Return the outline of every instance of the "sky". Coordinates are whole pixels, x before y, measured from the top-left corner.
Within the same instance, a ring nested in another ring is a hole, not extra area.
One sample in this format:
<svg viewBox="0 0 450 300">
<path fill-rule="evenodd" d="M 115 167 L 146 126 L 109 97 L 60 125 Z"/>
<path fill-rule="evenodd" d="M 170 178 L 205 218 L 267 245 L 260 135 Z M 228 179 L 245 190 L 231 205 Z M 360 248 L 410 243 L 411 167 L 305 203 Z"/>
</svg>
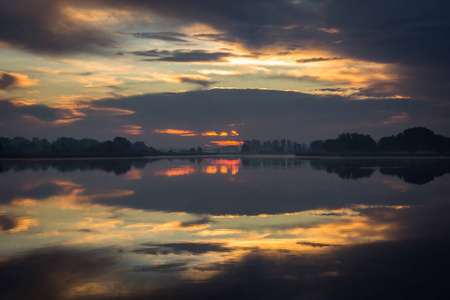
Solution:
<svg viewBox="0 0 450 300">
<path fill-rule="evenodd" d="M 450 135 L 449 70 L 450 2 L 443 0 L 383 0 L 371 1 L 349 0 L 189 0 L 2 0 L 0 7 L 0 136 L 40 137 L 54 140 L 59 137 L 94 138 L 102 141 L 121 136 L 156 147 L 188 147 L 238 144 L 247 139 L 271 140 L 284 138 L 307 143 L 316 139 L 334 138 L 342 132 L 355 132 L 372 135 L 375 139 L 396 134 L 409 127 L 424 126 L 439 134 Z"/>
</svg>

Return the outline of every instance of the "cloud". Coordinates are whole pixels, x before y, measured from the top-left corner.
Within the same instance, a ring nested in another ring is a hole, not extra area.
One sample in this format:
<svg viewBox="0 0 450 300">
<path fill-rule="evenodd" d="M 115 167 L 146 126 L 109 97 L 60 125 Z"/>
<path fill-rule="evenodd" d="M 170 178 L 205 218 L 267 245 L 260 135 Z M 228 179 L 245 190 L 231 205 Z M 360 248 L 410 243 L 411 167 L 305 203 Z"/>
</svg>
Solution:
<svg viewBox="0 0 450 300">
<path fill-rule="evenodd" d="M 178 77 L 181 83 L 190 83 L 202 86 L 202 87 L 207 88 L 211 85 L 217 83 L 217 81 L 212 81 L 208 78 L 206 78 L 202 76 L 195 76 L 192 75 L 188 76 L 182 76 Z"/>
<path fill-rule="evenodd" d="M 230 136 L 228 124 L 246 123 L 239 127 L 239 141 L 250 139 L 271 140 L 284 138 L 304 142 L 320 139 L 334 138 L 344 132 L 356 132 L 370 135 L 375 139 L 388 135 L 396 134 L 410 127 L 421 126 L 429 128 L 438 134 L 450 136 L 448 115 L 450 107 L 437 105 L 428 101 L 413 99 L 370 99 L 362 101 L 335 95 L 315 95 L 302 93 L 271 90 L 245 89 L 213 89 L 199 91 L 140 95 L 115 99 L 103 99 L 85 103 L 80 107 L 71 108 L 82 114 L 77 121 L 64 126 L 51 123 L 63 116 L 74 117 L 73 111 L 63 107 L 59 108 L 40 105 L 17 106 L 6 100 L 0 101 L 0 135 L 8 136 L 21 135 L 28 137 L 37 136 L 52 139 L 63 136 L 96 138 L 100 140 L 111 139 L 118 135 L 116 131 L 130 128 L 125 126 L 137 124 L 147 136 L 146 144 L 156 147 L 195 147 L 208 143 L 212 138 L 201 134 L 209 132 L 227 132 Z M 52 126 L 52 131 L 47 131 L 44 137 L 41 129 Z M 35 122 L 25 116 L 31 116 L 44 122 Z M 226 137 L 217 136 L 213 141 L 219 141 Z M 128 135 L 133 140 L 138 136 Z M 408 118 L 397 118 L 407 114 Z"/>
<path fill-rule="evenodd" d="M 17 225 L 17 220 L 14 218 L 8 216 L 2 215 L 0 215 L 0 233 L 6 232 L 10 230 L 15 228 Z"/>
<path fill-rule="evenodd" d="M 175 263 L 170 263 L 157 265 L 145 266 L 135 266 L 133 269 L 134 272 L 156 272 L 160 273 L 177 272 L 188 270 L 188 263 L 186 262 L 173 262 Z"/>
<path fill-rule="evenodd" d="M 299 28 L 304 28 L 300 25 L 307 20 L 307 14 L 302 11 L 302 6 L 282 0 L 265 0 L 259 1 L 255 0 L 245 1 L 245 3 L 236 0 L 226 1 L 196 1 L 187 3 L 181 0 L 168 1 L 151 1 L 144 2 L 137 0 L 126 1 L 120 0 L 114 0 L 112 1 L 101 1 L 107 5 L 125 7 L 131 10 L 137 10 L 151 12 L 163 17 L 175 20 L 180 23 L 188 26 L 195 24 L 205 24 L 215 29 L 216 32 L 211 32 L 199 33 L 204 35 L 199 37 L 224 40 L 235 40 L 245 45 L 256 49 L 262 46 L 274 43 L 290 35 L 291 30 L 285 29 L 294 24 L 297 25 L 297 37 Z M 304 26 L 305 29 L 310 26 Z M 314 28 L 313 32 L 317 32 Z"/>
<path fill-rule="evenodd" d="M 190 221 L 182 222 L 181 225 L 183 227 L 189 227 L 198 225 L 202 225 L 214 223 L 215 221 L 210 218 L 209 216 L 205 216 L 205 217 L 198 219 Z"/>
<path fill-rule="evenodd" d="M 188 41 L 182 38 L 188 38 L 189 36 L 185 34 L 174 32 L 143 32 L 141 33 L 132 33 L 132 36 L 136 38 L 143 39 L 154 39 L 173 42 L 186 42 Z"/>
<path fill-rule="evenodd" d="M 449 92 L 448 86 L 442 83 L 448 81 L 448 75 L 446 70 L 450 64 L 450 58 L 446 50 L 450 45 L 450 41 L 446 38 L 450 33 L 450 21 L 447 16 L 450 10 L 450 3 L 438 1 L 425 2 L 420 0 L 414 0 L 409 2 L 384 0 L 375 2 L 362 2 L 355 0 L 332 0 L 323 8 L 323 15 L 328 25 L 339 30 L 337 35 L 342 42 L 329 49 L 347 57 L 352 57 L 376 62 L 396 64 L 398 73 L 403 77 L 397 90 L 409 96 L 424 97 L 445 100 Z"/>
<path fill-rule="evenodd" d="M 0 40 L 16 47 L 33 52 L 49 54 L 58 54 L 85 52 L 98 52 L 98 49 L 113 47 L 114 43 L 113 39 L 104 31 L 92 25 L 76 19 L 69 15 L 65 9 L 72 2 L 64 0 L 43 0 L 39 1 L 29 0 L 3 0 L 0 10 Z"/>
<path fill-rule="evenodd" d="M 225 246 L 223 243 L 203 243 L 187 242 L 185 243 L 147 243 L 141 244 L 146 247 L 133 250 L 133 252 L 146 254 L 157 255 L 180 254 L 185 254 L 187 253 L 195 255 L 199 255 L 211 252 L 231 252 L 233 249 Z"/>
<path fill-rule="evenodd" d="M 154 62 L 158 61 L 165 62 L 226 62 L 228 57 L 233 57 L 234 54 L 226 52 L 210 52 L 203 50 L 181 50 L 169 51 L 165 50 L 159 51 L 156 49 L 151 50 L 143 51 L 134 51 L 130 53 L 139 56 L 145 56 L 156 57 L 151 59 L 143 59 L 143 61 Z"/>
<path fill-rule="evenodd" d="M 340 245 L 332 244 L 321 243 L 311 242 L 297 242 L 296 244 L 309 246 L 313 247 L 317 247 L 321 248 L 326 247 L 335 247 Z"/>
<path fill-rule="evenodd" d="M 166 129 L 160 130 L 156 129 L 154 132 L 162 134 L 168 134 L 182 136 L 195 136 L 198 134 L 194 132 L 189 130 L 168 129 Z"/>
<path fill-rule="evenodd" d="M 318 62 L 325 61 L 340 60 L 344 58 L 336 57 L 327 58 L 319 57 L 318 57 L 316 58 L 300 59 L 295 62 L 299 63 L 303 63 Z"/>
<path fill-rule="evenodd" d="M 35 85 L 39 82 L 37 81 L 39 80 L 31 79 L 26 75 L 15 73 L 10 72 L 10 73 L 0 71 L 0 90 L 2 90 L 18 88 L 26 87 Z"/>
<path fill-rule="evenodd" d="M 161 27 L 170 23 L 170 31 L 140 32 L 131 34 L 138 38 L 146 38 L 178 43 L 185 42 L 187 38 L 235 43 L 252 51 L 269 52 L 273 48 L 283 48 L 290 50 L 297 48 L 310 49 L 350 59 L 387 64 L 399 77 L 398 83 L 393 86 L 390 79 L 383 80 L 384 88 L 377 82 L 377 94 L 385 94 L 388 89 L 392 91 L 391 95 L 404 95 L 418 98 L 448 101 L 449 88 L 447 84 L 450 59 L 448 54 L 450 26 L 449 13 L 450 3 L 437 0 L 426 2 L 422 0 L 400 1 L 381 0 L 377 1 L 340 0 L 296 1 L 274 0 L 225 1 L 213 0 L 184 1 L 180 0 L 165 1 L 117 0 L 70 1 L 44 0 L 38 2 L 31 0 L 3 0 L 0 12 L 0 40 L 10 45 L 34 52 L 52 54 L 67 54 L 83 52 L 97 52 L 103 49 L 109 49 L 115 45 L 111 32 L 117 29 L 106 22 L 101 26 L 77 15 L 71 15 L 69 9 L 85 8 L 88 12 L 96 9 L 107 13 L 112 10 L 121 10 L 132 16 L 139 16 L 144 25 L 160 21 Z M 167 62 L 226 62 L 231 55 L 227 52 L 209 52 L 202 50 L 153 51 L 135 51 L 134 55 L 151 57 L 143 60 Z M 187 30 L 199 24 L 210 29 L 188 35 L 177 31 Z M 124 28 L 129 20 L 121 20 Z M 300 63 L 311 62 L 304 58 Z"/>
<path fill-rule="evenodd" d="M 0 100 L 0 112 L 1 120 L 5 122 L 9 120 L 10 121 L 19 121 L 25 117 L 30 116 L 38 119 L 44 121 L 54 121 L 59 119 L 61 110 L 49 107 L 50 106 L 36 104 L 28 105 L 14 105 L 11 101 L 5 100 Z"/>
<path fill-rule="evenodd" d="M 402 1 L 391 1 L 387 0 L 362 2 L 357 0 L 305 1 L 253 0 L 243 3 L 237 0 L 227 1 L 197 1 L 186 3 L 181 0 L 144 2 L 137 0 L 113 0 L 105 3 L 112 6 L 126 7 L 131 10 L 151 12 L 168 19 L 175 20 L 186 27 L 200 23 L 213 28 L 216 32 L 198 34 L 198 38 L 233 42 L 252 50 L 284 46 L 290 49 L 293 44 L 308 49 L 320 50 L 344 57 L 373 62 L 392 64 L 392 67 L 401 79 L 395 88 L 396 94 L 447 101 L 449 92 L 447 71 L 450 64 L 450 57 L 447 52 L 449 45 L 450 21 L 448 17 L 450 3 L 437 0 L 426 2 L 422 0 Z M 390 84 L 388 79 L 385 84 Z"/>
</svg>

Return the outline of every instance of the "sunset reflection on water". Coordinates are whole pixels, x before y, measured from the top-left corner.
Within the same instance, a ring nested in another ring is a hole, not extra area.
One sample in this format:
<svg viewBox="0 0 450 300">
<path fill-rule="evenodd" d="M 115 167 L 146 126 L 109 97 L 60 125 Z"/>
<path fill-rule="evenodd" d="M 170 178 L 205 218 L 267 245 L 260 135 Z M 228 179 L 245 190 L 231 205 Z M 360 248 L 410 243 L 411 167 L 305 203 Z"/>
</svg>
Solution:
<svg viewBox="0 0 450 300">
<path fill-rule="evenodd" d="M 155 172 L 155 175 L 159 176 L 163 176 L 170 177 L 177 176 L 190 175 L 196 173 L 216 174 L 216 173 L 236 175 L 239 171 L 240 159 L 235 159 L 231 160 L 225 159 L 207 159 L 201 166 L 196 168 L 194 165 L 184 165 L 177 167 L 170 168 L 166 170 L 163 170 Z"/>
<path fill-rule="evenodd" d="M 406 167 L 396 162 L 312 162 L 290 158 L 259 159 L 239 158 L 200 158 L 192 160 L 178 159 L 130 163 L 130 167 L 120 166 L 122 172 L 110 173 L 111 167 L 125 161 L 96 163 L 94 168 L 81 167 L 83 172 L 60 165 L 18 165 L 0 175 L 0 184 L 3 190 L 0 207 L 0 273 L 2 277 L 13 275 L 16 284 L 0 286 L 11 299 L 27 297 L 26 289 L 39 284 L 38 293 L 59 298 L 96 297 L 154 298 L 185 299 L 195 295 L 206 299 L 218 294 L 227 299 L 227 289 L 234 289 L 239 297 L 277 298 L 275 292 L 292 297 L 305 297 L 312 294 L 326 298 L 336 284 L 341 284 L 340 294 L 347 297 L 346 282 L 354 280 L 367 287 L 375 279 L 384 284 L 383 268 L 395 278 L 406 278 L 407 282 L 420 281 L 422 273 L 412 274 L 396 265 L 397 261 L 422 268 L 441 260 L 436 250 L 448 249 L 446 236 L 449 228 L 448 173 L 447 163 L 424 162 L 420 171 L 434 177 L 426 184 L 407 183 L 403 177 L 387 177 L 382 171 L 394 167 L 404 171 Z M 56 273 L 71 277 L 70 283 L 57 280 L 50 285 Z M 372 169 L 371 173 L 359 172 L 357 168 Z M 274 288 L 266 296 L 268 284 Z M 180 287 L 179 293 L 172 290 L 175 285 Z M 352 172 L 351 181 L 345 172 Z M 307 284 L 308 290 L 298 288 Z M 410 243 L 415 245 L 413 255 Z"/>
</svg>

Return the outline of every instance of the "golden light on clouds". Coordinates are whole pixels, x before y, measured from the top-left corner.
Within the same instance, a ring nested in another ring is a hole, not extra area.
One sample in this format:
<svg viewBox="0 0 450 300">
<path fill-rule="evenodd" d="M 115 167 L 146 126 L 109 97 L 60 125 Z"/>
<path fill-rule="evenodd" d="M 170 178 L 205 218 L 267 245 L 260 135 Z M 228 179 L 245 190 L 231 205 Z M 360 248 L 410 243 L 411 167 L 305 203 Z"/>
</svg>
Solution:
<svg viewBox="0 0 450 300">
<path fill-rule="evenodd" d="M 154 133 L 176 135 L 185 137 L 190 136 L 219 136 L 223 137 L 230 136 L 239 136 L 238 132 L 234 130 L 232 130 L 229 132 L 222 131 L 220 132 L 212 131 L 208 131 L 200 133 L 198 133 L 194 131 L 189 130 L 171 129 L 157 129 L 153 131 L 156 132 Z"/>
<path fill-rule="evenodd" d="M 38 84 L 39 80 L 30 78 L 26 75 L 12 72 L 6 72 L 0 71 L 0 90 L 5 89 L 26 88 L 24 87 L 34 86 Z"/>
<path fill-rule="evenodd" d="M 193 131 L 186 130 L 170 129 L 165 129 L 159 130 L 158 129 L 154 130 L 155 133 L 166 134 L 176 135 L 183 136 L 195 136 L 198 134 Z"/>
<path fill-rule="evenodd" d="M 216 136 L 220 135 L 218 133 L 213 131 L 208 131 L 210 132 L 206 132 L 202 133 L 202 136 Z"/>
<path fill-rule="evenodd" d="M 124 125 L 122 128 L 122 129 L 115 130 L 116 133 L 121 133 L 133 135 L 140 135 L 144 133 L 141 126 L 133 125 Z"/>
</svg>

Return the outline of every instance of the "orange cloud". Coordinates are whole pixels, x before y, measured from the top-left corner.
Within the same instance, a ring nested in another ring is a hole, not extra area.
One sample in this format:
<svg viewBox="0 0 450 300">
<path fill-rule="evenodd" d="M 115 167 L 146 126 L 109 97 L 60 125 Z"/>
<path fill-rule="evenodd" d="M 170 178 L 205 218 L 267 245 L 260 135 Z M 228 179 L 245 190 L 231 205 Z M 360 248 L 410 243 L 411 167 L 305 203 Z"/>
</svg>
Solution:
<svg viewBox="0 0 450 300">
<path fill-rule="evenodd" d="M 147 232 L 153 232 L 157 233 L 162 232 L 185 231 L 194 231 L 205 230 L 205 229 L 210 227 L 210 224 L 197 224 L 188 226 L 184 226 L 182 222 L 178 221 L 173 221 L 171 222 L 163 223 L 159 224 L 151 223 L 142 223 L 134 224 L 126 226 L 127 229 L 131 228 L 146 229 Z"/>
<path fill-rule="evenodd" d="M 184 130 L 172 129 L 164 129 L 162 130 L 154 130 L 154 132 L 164 134 L 169 134 L 183 136 L 197 136 L 198 134 L 193 131 Z"/>
<path fill-rule="evenodd" d="M 114 132 L 119 133 L 123 133 L 133 135 L 139 135 L 143 134 L 142 128 L 141 126 L 131 125 L 124 125 L 122 129 L 119 129 Z"/>
<path fill-rule="evenodd" d="M 220 136 L 228 136 L 228 133 L 226 132 L 220 132 Z"/>
<path fill-rule="evenodd" d="M 245 142 L 241 141 L 211 141 L 211 143 L 212 143 L 219 146 L 239 146 L 243 144 Z"/>
<path fill-rule="evenodd" d="M 17 88 L 21 88 L 36 85 L 40 82 L 39 81 L 35 79 L 31 79 L 26 75 L 11 72 L 9 73 L 1 71 L 0 72 L 0 90 L 12 89 Z"/>
<path fill-rule="evenodd" d="M 238 132 L 237 132 L 233 130 L 230 132 L 230 136 L 239 136 Z"/>
<path fill-rule="evenodd" d="M 202 136 L 218 136 L 218 133 L 213 131 L 209 131 L 211 132 L 206 132 L 202 133 Z"/>
</svg>

